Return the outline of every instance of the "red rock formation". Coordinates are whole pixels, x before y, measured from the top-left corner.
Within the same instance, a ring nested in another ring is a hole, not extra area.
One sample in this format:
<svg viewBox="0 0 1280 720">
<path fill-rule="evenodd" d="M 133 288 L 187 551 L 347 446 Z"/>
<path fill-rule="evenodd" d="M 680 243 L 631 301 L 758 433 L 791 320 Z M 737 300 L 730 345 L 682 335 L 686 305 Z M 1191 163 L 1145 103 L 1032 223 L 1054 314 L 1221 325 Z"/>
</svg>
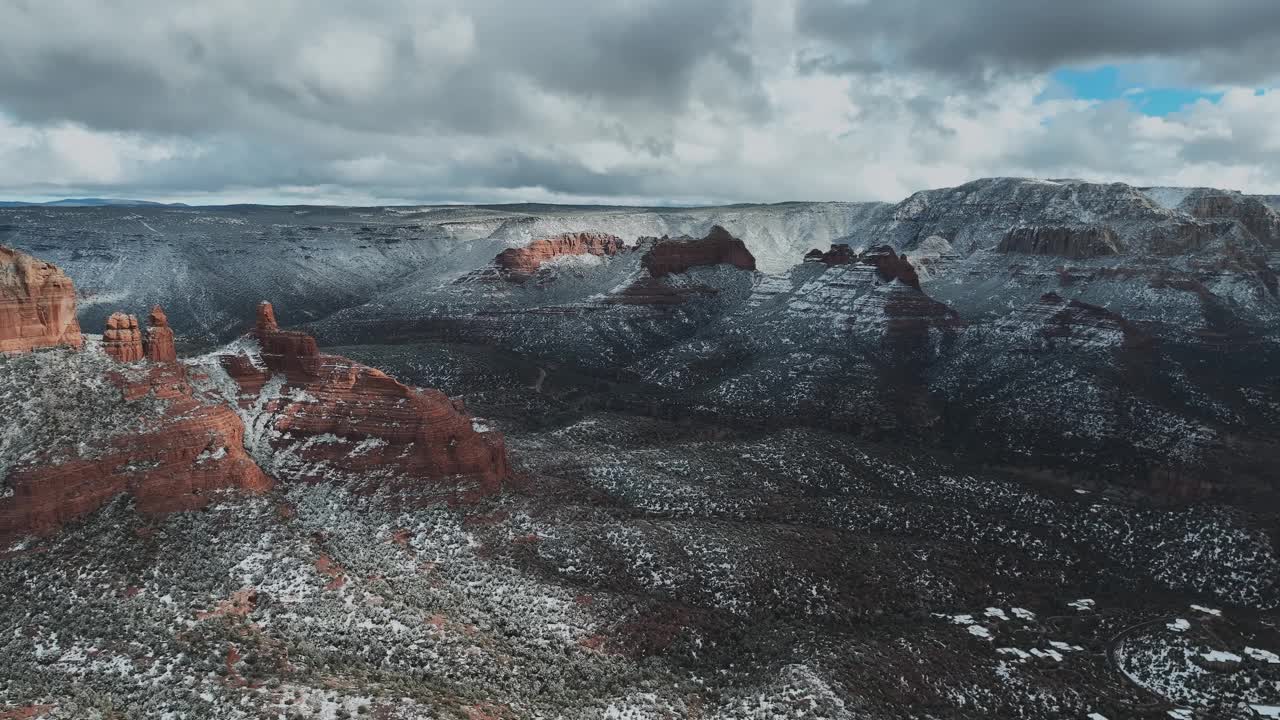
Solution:
<svg viewBox="0 0 1280 720">
<path fill-rule="evenodd" d="M 80 348 L 83 342 L 76 316 L 75 290 L 72 281 L 57 267 L 15 250 L 0 245 L 0 352 L 25 352 L 37 348 L 63 345 Z"/>
<path fill-rule="evenodd" d="M 149 315 L 147 332 L 144 343 L 147 359 L 154 362 L 167 363 L 176 362 L 176 355 L 173 330 L 169 327 L 166 314 L 158 304 L 152 308 Z"/>
<path fill-rule="evenodd" d="M 642 264 L 655 279 L 669 274 L 683 273 L 693 267 L 729 264 L 744 270 L 754 271 L 756 267 L 755 259 L 742 241 L 732 236 L 727 230 L 717 225 L 712 227 L 705 237 L 700 239 L 663 237 L 654 241 L 642 259 Z"/>
<path fill-rule="evenodd" d="M 136 316 L 116 312 L 109 316 L 103 336 L 103 347 L 107 354 L 120 362 L 133 362 L 144 358 L 142 336 Z"/>
<path fill-rule="evenodd" d="M 264 301 L 259 303 L 257 310 L 257 314 L 255 328 L 256 332 L 270 332 L 280 330 L 274 312 L 273 306 L 270 302 Z"/>
<path fill-rule="evenodd" d="M 494 262 L 508 274 L 509 279 L 522 280 L 533 274 L 547 261 L 560 256 L 577 255 L 612 256 L 627 251 L 624 240 L 614 235 L 599 233 L 580 232 L 578 233 L 567 233 L 537 240 L 522 248 L 510 248 L 498 254 Z"/>
<path fill-rule="evenodd" d="M 832 244 L 829 251 L 825 252 L 815 248 L 805 255 L 805 260 L 821 262 L 829 266 L 835 265 L 852 264 L 858 260 L 857 254 L 853 252 L 848 244 Z"/>
<path fill-rule="evenodd" d="M 876 268 L 879 275 L 885 281 L 897 280 L 918 290 L 920 289 L 920 282 L 918 274 L 905 255 L 899 255 L 889 246 L 885 245 L 867 250 L 858 256 L 858 261 L 866 265 L 870 265 Z"/>
<path fill-rule="evenodd" d="M 150 365 L 142 379 L 132 380 L 119 373 L 109 378 L 121 391 L 121 403 L 138 408 L 138 427 L 123 429 L 99 447 L 71 447 L 58 449 L 11 472 L 8 481 L 14 495 L 0 501 L 0 537 L 50 533 L 65 523 L 93 512 L 115 496 L 126 492 L 133 497 L 139 512 L 163 513 L 200 508 L 210 501 L 215 491 L 230 490 L 261 492 L 270 488 L 271 481 L 247 455 L 243 445 L 244 427 L 238 415 L 218 398 L 202 395 L 193 389 L 184 366 L 176 364 Z"/>
<path fill-rule="evenodd" d="M 320 367 L 321 359 L 317 344 L 313 337 L 301 332 L 280 330 L 271 303 L 263 301 L 258 308 L 257 321 L 252 334 L 258 341 L 261 347 L 261 356 L 268 369 L 275 372 L 300 373 L 310 376 L 318 376 Z"/>
<path fill-rule="evenodd" d="M 331 477 L 359 480 L 371 478 L 435 481 L 466 499 L 498 491 L 509 472 L 503 438 L 500 433 L 475 429 L 470 417 L 438 390 L 410 388 L 377 370 L 342 357 L 319 354 L 314 339 L 302 333 L 278 330 L 270 304 L 263 302 L 253 334 L 262 346 L 260 362 L 246 354 L 224 355 L 219 359 L 223 368 L 237 383 L 241 392 L 239 402 L 244 409 L 258 408 L 270 421 L 254 425 L 269 428 L 266 439 L 277 456 L 285 459 L 272 468 L 280 479 L 318 480 Z M 268 382 L 274 376 L 280 376 L 284 385 L 278 388 Z"/>
</svg>

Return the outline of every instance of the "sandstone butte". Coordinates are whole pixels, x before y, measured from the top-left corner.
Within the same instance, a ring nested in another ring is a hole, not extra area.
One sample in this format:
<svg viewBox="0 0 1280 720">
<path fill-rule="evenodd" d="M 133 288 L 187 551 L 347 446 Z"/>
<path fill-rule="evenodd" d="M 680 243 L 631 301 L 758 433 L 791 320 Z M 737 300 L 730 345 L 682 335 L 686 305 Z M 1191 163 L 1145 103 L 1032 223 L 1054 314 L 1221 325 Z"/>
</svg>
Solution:
<svg viewBox="0 0 1280 720">
<path fill-rule="evenodd" d="M 663 237 L 653 241 L 642 259 L 642 265 L 655 279 L 671 274 L 683 273 L 694 267 L 726 264 L 750 271 L 757 269 L 755 259 L 742 240 L 734 237 L 723 227 L 716 225 L 711 228 L 706 236 L 700 239 Z"/>
<path fill-rule="evenodd" d="M 477 430 L 462 405 L 437 390 L 410 388 L 380 371 L 339 356 L 321 354 L 311 335 L 280 329 L 270 302 L 259 305 L 257 322 L 251 334 L 260 345 L 260 358 L 245 352 L 221 355 L 219 363 L 240 388 L 239 401 L 242 409 L 257 408 L 269 419 L 267 439 L 276 457 L 288 459 L 272 468 L 278 479 L 313 481 L 336 479 L 360 482 L 374 476 L 384 483 L 432 481 L 452 499 L 466 501 L 499 491 L 509 472 L 504 442 L 500 432 Z M 284 386 L 272 387 L 272 378 L 281 378 Z"/>
<path fill-rule="evenodd" d="M 536 240 L 524 247 L 507 249 L 497 255 L 494 263 L 512 279 L 524 279 L 536 272 L 545 262 L 563 256 L 593 255 L 598 256 L 612 256 L 628 251 L 622 238 L 610 234 L 587 232 L 572 232 Z"/>
<path fill-rule="evenodd" d="M 0 539 L 52 533 L 66 523 L 91 513 L 119 494 L 130 494 L 139 512 L 153 514 L 199 509 L 226 490 L 260 494 L 275 483 L 246 451 L 245 426 L 239 413 L 216 391 L 199 389 L 209 384 L 198 368 L 173 361 L 172 333 L 160 307 L 150 313 L 143 364 L 143 340 L 134 317 L 118 313 L 107 323 L 115 349 L 111 356 L 128 364 L 105 373 L 123 405 L 138 409 L 135 425 L 104 434 L 91 448 L 82 443 L 44 450 L 39 458 L 13 470 L 3 481 L 7 492 L 0 500 Z M 253 334 L 262 346 L 261 369 L 243 355 L 224 354 L 220 360 L 245 393 L 259 391 L 278 375 L 286 388 L 304 391 L 266 403 L 277 433 L 272 436 L 272 448 L 289 450 L 304 459 L 323 462 L 343 478 L 386 478 L 388 466 L 406 481 L 429 481 L 454 491 L 451 497 L 467 499 L 497 491 L 509 472 L 501 434 L 477 431 L 461 407 L 436 390 L 414 390 L 373 369 L 336 356 L 320 355 L 310 335 L 279 330 L 269 304 L 262 305 Z M 56 267 L 30 259 L 14 261 L 10 252 L 11 265 L 23 267 L 25 296 L 5 289 L 10 308 L 24 308 L 5 317 L 37 318 L 49 332 L 23 335 L 25 349 L 63 343 L 78 348 L 83 344 L 75 325 L 74 287 Z M 25 312 L 56 296 L 59 316 Z M 315 443 L 311 450 L 297 446 L 322 435 L 349 440 L 345 448 L 335 443 Z M 275 480 L 309 478 L 305 473 L 283 473 Z M 369 449 L 352 453 L 352 443 Z"/>
<path fill-rule="evenodd" d="M 0 352 L 24 352 L 39 348 L 61 346 L 81 348 L 83 341 L 76 315 L 75 289 L 72 281 L 56 266 L 7 247 L 0 246 Z"/>
<path fill-rule="evenodd" d="M 699 295 L 715 295 L 719 290 L 702 284 L 684 282 L 672 284 L 669 276 L 683 274 L 696 267 L 706 267 L 724 264 L 746 271 L 754 271 L 756 267 L 755 259 L 741 240 L 735 238 L 720 226 L 713 226 L 704 238 L 679 237 L 641 238 L 637 249 L 645 249 L 640 265 L 648 272 L 620 291 L 607 298 L 608 304 L 646 306 L 674 306 L 683 304 L 691 297 Z"/>
</svg>

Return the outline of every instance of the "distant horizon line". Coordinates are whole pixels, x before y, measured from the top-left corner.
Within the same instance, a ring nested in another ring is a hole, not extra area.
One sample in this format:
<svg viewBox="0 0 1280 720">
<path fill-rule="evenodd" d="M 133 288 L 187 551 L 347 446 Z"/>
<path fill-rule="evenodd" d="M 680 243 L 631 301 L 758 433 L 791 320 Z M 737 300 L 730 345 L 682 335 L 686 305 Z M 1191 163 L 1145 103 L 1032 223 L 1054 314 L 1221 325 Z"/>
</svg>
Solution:
<svg viewBox="0 0 1280 720">
<path fill-rule="evenodd" d="M 489 207 L 494 208 L 531 206 L 597 208 L 686 209 L 728 207 L 772 206 L 794 204 L 895 204 L 918 193 L 960 187 L 981 181 L 1010 180 L 1063 184 L 1126 185 L 1143 191 L 1155 189 L 1201 190 L 1206 189 L 1239 194 L 1267 196 L 1273 193 L 1247 193 L 1235 189 L 1196 185 L 1145 185 L 1074 178 L 1046 178 L 1031 176 L 997 176 L 979 177 L 959 184 L 925 188 L 909 193 L 898 200 L 797 200 L 688 203 L 684 202 L 600 202 L 601 198 L 593 198 L 589 201 L 537 201 L 533 200 L 496 202 L 434 201 L 353 202 L 257 201 L 208 202 L 155 200 L 129 197 L 79 196 L 32 200 L 0 200 L 0 209 L 17 208 L 111 208 L 144 207 L 181 209 L 241 207 L 290 208 L 308 207 L 353 208 L 406 208 Z"/>
</svg>

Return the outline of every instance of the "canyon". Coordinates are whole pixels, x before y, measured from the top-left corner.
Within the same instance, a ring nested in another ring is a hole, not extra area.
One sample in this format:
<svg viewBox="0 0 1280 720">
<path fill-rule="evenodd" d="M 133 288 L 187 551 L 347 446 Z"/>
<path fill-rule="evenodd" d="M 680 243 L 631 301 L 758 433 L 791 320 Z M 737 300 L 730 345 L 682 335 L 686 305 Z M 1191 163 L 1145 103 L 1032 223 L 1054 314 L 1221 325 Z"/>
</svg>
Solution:
<svg viewBox="0 0 1280 720">
<path fill-rule="evenodd" d="M 1280 599 L 1275 468 L 1280 465 L 1280 260 L 1274 199 L 1208 188 L 1143 188 L 1120 183 L 992 178 L 916 193 L 896 203 L 792 203 L 704 208 L 510 206 L 0 209 L 7 272 L 0 361 L 0 586 L 8 593 L 0 621 L 23 632 L 0 642 L 0 708 L 52 719 L 88 717 L 109 704 L 120 716 L 474 718 L 559 717 L 899 717 L 908 705 L 938 717 L 1164 717 L 1183 707 L 1209 714 L 1267 703 L 1280 692 L 1275 615 Z"/>
</svg>

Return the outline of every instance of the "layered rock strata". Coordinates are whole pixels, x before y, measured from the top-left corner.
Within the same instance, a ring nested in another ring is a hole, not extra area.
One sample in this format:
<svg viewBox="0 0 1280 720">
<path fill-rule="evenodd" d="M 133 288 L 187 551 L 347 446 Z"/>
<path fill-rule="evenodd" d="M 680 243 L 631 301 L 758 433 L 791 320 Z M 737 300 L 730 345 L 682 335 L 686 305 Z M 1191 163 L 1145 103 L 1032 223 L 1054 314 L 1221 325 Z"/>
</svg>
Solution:
<svg viewBox="0 0 1280 720">
<path fill-rule="evenodd" d="M 898 255 L 892 247 L 886 245 L 873 248 L 861 253 L 856 253 L 846 244 L 832 244 L 830 250 L 824 252 L 815 248 L 805 255 L 806 262 L 820 262 L 828 266 L 859 264 L 869 265 L 875 268 L 881 280 L 886 281 L 898 280 L 916 289 L 920 289 L 920 277 L 906 255 Z"/>
<path fill-rule="evenodd" d="M 1112 228 L 1101 226 L 1023 226 L 1010 229 L 1002 238 L 997 248 L 998 252 L 1053 256 L 1077 259 L 1114 255 L 1121 253 L 1121 244 Z"/>
<path fill-rule="evenodd" d="M 621 237 L 603 233 L 579 232 L 563 234 L 536 240 L 524 247 L 507 249 L 496 256 L 495 263 L 508 279 L 517 281 L 526 279 L 538 271 L 544 264 L 557 258 L 588 255 L 601 257 L 621 254 L 628 249 Z"/>
<path fill-rule="evenodd" d="M 83 342 L 76 314 L 76 293 L 72 281 L 56 266 L 10 248 L 0 246 L 0 352 L 24 352 L 39 348 L 59 346 L 81 347 Z"/>
</svg>

